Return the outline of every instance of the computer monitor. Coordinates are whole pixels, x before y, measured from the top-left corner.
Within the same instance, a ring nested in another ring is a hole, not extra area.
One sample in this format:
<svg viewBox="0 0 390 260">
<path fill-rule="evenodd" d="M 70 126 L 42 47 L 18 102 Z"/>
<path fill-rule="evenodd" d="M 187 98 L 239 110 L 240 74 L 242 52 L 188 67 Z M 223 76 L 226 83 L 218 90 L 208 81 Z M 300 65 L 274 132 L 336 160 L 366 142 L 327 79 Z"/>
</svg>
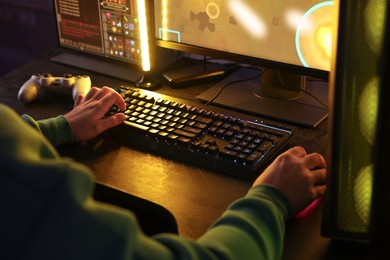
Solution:
<svg viewBox="0 0 390 260">
<path fill-rule="evenodd" d="M 197 97 L 199 100 L 270 118 L 310 127 L 316 127 L 327 115 L 327 82 L 329 73 L 331 56 L 331 32 L 333 16 L 333 1 L 311 0 L 279 1 L 236 0 L 222 1 L 178 1 L 154 0 L 155 10 L 155 32 L 158 46 L 179 51 L 201 55 L 210 58 L 215 58 L 265 68 L 261 71 L 248 67 L 234 71 L 230 76 Z"/>
<path fill-rule="evenodd" d="M 55 18 L 57 24 L 59 45 L 67 50 L 73 50 L 73 52 L 67 51 L 53 57 L 54 61 L 97 72 L 132 82 L 139 82 L 142 78 L 145 71 L 149 71 L 152 61 L 149 54 L 153 51 L 149 46 L 149 42 L 148 37 L 149 33 L 146 18 L 152 16 L 150 6 L 143 0 L 54 0 Z"/>
</svg>

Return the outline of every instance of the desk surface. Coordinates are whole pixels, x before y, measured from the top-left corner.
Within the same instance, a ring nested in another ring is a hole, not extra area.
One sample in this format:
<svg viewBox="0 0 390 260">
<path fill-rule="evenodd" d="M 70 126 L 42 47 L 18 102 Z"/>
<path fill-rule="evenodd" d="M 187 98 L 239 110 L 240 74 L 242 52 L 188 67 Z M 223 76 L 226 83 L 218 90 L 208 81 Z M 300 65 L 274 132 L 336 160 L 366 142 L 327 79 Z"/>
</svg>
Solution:
<svg viewBox="0 0 390 260">
<path fill-rule="evenodd" d="M 95 173 L 97 182 L 104 184 L 162 205 L 171 211 L 177 219 L 180 235 L 196 239 L 204 233 L 212 223 L 216 220 L 232 201 L 243 196 L 250 187 L 252 183 L 179 162 L 128 147 L 108 138 L 101 136 L 87 143 L 69 145 L 58 148 L 62 155 L 71 157 L 89 166 Z M 54 75 L 62 75 L 69 72 L 74 75 L 89 74 L 94 85 L 99 87 L 107 85 L 112 87 L 129 83 L 101 75 L 51 62 L 49 58 L 61 50 L 54 49 L 0 78 L 0 102 L 8 105 L 14 109 L 20 114 L 27 113 L 37 119 L 41 119 L 63 114 L 72 108 L 73 102 L 70 95 L 62 95 L 47 93 L 44 98 L 25 105 L 17 100 L 17 94 L 21 85 L 35 73 L 49 72 Z M 317 201 L 303 215 L 287 223 L 284 259 L 323 259 L 329 256 L 328 249 L 332 246 L 331 240 L 320 235 L 320 228 L 322 209 L 322 201 Z M 326 122 L 316 129 L 298 128 L 294 136 L 285 147 L 287 148 L 297 145 L 301 145 L 306 148 L 308 152 L 323 152 L 326 139 Z M 195 97 L 207 88 L 207 85 L 197 85 L 174 90 L 166 85 L 156 91 L 164 94 L 174 96 L 189 100 L 196 101 Z"/>
</svg>

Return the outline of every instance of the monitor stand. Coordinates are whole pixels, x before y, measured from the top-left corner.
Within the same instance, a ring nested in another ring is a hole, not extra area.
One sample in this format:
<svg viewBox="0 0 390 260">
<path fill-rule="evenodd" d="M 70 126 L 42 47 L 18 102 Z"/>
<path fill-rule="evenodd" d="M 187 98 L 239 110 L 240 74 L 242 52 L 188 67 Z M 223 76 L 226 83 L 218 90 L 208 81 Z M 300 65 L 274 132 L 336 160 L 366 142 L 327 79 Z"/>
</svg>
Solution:
<svg viewBox="0 0 390 260">
<path fill-rule="evenodd" d="M 138 65 L 111 60 L 105 60 L 98 57 L 90 57 L 86 54 L 76 54 L 72 52 L 64 52 L 51 58 L 52 61 L 71 66 L 87 70 L 119 79 L 134 83 L 139 81 L 143 79 L 143 74 Z"/>
<path fill-rule="evenodd" d="M 297 125 L 314 128 L 326 118 L 328 114 L 328 110 L 326 106 L 328 102 L 328 83 L 324 81 L 305 79 L 304 83 L 296 81 L 298 92 L 290 96 L 289 91 L 280 89 L 275 92 L 266 90 L 262 85 L 260 79 L 244 81 L 250 79 L 256 78 L 260 71 L 244 67 L 234 72 L 228 77 L 199 95 L 196 98 L 201 101 L 254 115 L 281 121 Z M 321 101 L 323 104 L 318 101 L 306 93 L 310 93 Z M 282 94 L 281 96 L 275 95 L 278 91 Z M 305 92 L 302 91 L 301 88 L 305 88 Z M 269 78 L 264 80 L 270 82 Z M 267 89 L 270 90 L 270 85 Z"/>
<path fill-rule="evenodd" d="M 154 90 L 160 87 L 161 83 L 161 80 L 157 79 L 150 71 L 145 71 L 141 77 L 140 79 L 135 82 L 135 86 L 139 88 L 150 90 Z"/>
</svg>

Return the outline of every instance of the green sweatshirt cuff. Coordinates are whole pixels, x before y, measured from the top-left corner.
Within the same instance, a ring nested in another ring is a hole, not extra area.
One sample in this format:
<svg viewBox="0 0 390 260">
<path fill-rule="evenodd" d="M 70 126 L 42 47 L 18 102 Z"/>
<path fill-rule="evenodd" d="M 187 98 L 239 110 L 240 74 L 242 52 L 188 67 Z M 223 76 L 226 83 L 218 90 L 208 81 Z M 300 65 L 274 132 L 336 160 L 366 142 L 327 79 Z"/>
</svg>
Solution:
<svg viewBox="0 0 390 260">
<path fill-rule="evenodd" d="M 267 199 L 273 201 L 277 208 L 284 214 L 285 220 L 292 218 L 293 216 L 291 204 L 287 198 L 280 190 L 273 186 L 268 184 L 262 184 L 251 188 L 248 192 L 246 196 L 247 197 L 253 197 L 262 198 L 267 197 Z"/>
<path fill-rule="evenodd" d="M 27 115 L 22 115 L 22 119 L 37 129 L 55 146 L 67 143 L 73 142 L 73 133 L 69 121 L 62 115 L 52 118 L 35 121 L 31 116 Z"/>
</svg>

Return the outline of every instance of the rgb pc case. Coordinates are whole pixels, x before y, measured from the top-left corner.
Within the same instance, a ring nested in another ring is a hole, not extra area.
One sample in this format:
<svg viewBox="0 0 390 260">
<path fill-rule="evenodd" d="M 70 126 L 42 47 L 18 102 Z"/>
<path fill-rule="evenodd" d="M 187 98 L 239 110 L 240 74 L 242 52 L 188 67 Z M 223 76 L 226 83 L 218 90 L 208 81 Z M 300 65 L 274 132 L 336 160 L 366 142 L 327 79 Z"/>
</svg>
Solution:
<svg viewBox="0 0 390 260">
<path fill-rule="evenodd" d="M 387 136 L 390 132 L 390 62 L 389 50 L 390 46 L 389 2 L 385 0 L 338 0 L 339 9 L 338 35 L 334 45 L 336 51 L 334 56 L 330 78 L 330 103 L 328 176 L 322 225 L 322 234 L 327 237 L 350 241 L 356 241 L 374 244 L 381 241 L 383 235 L 388 236 L 390 229 L 390 214 L 388 209 L 390 205 L 389 173 L 386 155 L 390 146 Z"/>
</svg>

